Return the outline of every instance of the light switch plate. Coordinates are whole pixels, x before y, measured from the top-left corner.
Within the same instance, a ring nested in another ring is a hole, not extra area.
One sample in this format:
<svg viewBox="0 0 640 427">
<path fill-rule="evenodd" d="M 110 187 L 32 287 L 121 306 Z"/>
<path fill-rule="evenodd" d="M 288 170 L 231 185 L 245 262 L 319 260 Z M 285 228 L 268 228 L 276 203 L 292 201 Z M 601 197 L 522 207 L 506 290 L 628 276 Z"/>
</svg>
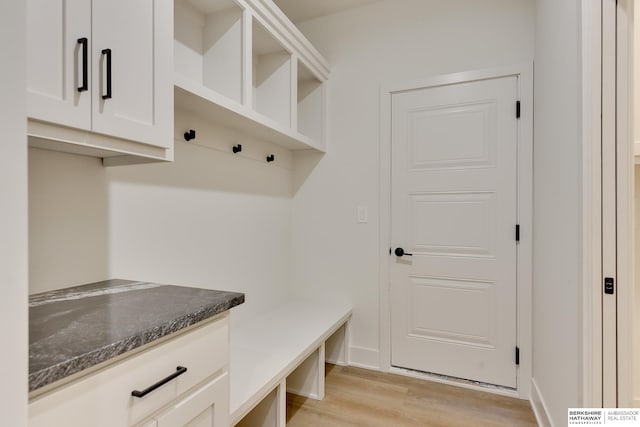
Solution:
<svg viewBox="0 0 640 427">
<path fill-rule="evenodd" d="M 368 207 L 366 206 L 358 206 L 357 209 L 357 223 L 364 224 L 368 223 Z"/>
</svg>

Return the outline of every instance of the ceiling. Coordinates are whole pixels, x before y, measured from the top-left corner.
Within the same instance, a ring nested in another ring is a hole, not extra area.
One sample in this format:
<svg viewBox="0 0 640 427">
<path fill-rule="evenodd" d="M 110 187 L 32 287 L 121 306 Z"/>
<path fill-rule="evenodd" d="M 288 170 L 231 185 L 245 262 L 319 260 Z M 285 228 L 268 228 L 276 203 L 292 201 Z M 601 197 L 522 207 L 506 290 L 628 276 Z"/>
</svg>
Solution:
<svg viewBox="0 0 640 427">
<path fill-rule="evenodd" d="M 296 23 L 318 17 L 332 14 L 378 1 L 380 0 L 273 0 L 289 18 L 292 22 Z"/>
</svg>

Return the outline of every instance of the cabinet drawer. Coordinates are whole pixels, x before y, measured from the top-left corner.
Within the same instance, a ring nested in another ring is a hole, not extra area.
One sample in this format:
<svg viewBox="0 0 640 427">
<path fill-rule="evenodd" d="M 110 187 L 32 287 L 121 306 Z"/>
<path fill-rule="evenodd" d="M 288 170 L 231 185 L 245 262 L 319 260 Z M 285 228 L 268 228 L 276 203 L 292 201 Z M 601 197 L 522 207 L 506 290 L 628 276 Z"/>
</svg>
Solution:
<svg viewBox="0 0 640 427">
<path fill-rule="evenodd" d="M 215 379 L 199 387 L 189 395 L 172 405 L 160 414 L 154 417 L 151 426 L 156 427 L 198 427 L 229 426 L 229 382 L 228 373 L 225 372 Z"/>
<path fill-rule="evenodd" d="M 130 426 L 140 422 L 201 382 L 228 370 L 229 349 L 228 344 L 228 315 L 226 314 L 211 322 L 122 360 L 32 400 L 29 405 L 29 427 L 78 426 L 110 427 L 117 426 Z M 133 390 L 143 390 L 176 372 L 178 366 L 187 367 L 186 372 L 141 398 L 132 397 Z"/>
</svg>

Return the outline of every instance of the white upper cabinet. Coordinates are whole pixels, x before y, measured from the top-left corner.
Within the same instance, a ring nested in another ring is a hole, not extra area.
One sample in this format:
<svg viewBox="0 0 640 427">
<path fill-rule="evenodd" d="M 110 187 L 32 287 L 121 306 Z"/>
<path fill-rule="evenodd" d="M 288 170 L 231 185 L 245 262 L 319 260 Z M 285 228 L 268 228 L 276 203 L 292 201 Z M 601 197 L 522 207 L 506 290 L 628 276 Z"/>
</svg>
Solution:
<svg viewBox="0 0 640 427">
<path fill-rule="evenodd" d="M 265 140 L 293 150 L 325 150 L 325 86 L 329 73 L 328 63 L 271 0 L 27 0 L 28 114 L 28 133 L 30 146 L 101 157 L 105 166 L 173 159 L 174 129 L 174 105 L 195 121 L 204 119 L 235 130 L 251 138 Z M 179 136 L 194 126 L 186 122 L 174 134 Z"/>
<path fill-rule="evenodd" d="M 167 148 L 172 142 L 173 99 L 172 80 L 172 30 L 173 23 L 170 1 L 92 0 L 92 31 L 94 51 L 92 61 L 94 71 L 92 79 L 94 90 L 92 131 Z"/>
<path fill-rule="evenodd" d="M 144 159 L 173 160 L 173 4 L 166 0 L 141 0 L 132 2 L 124 0 L 28 0 L 27 45 L 28 66 L 27 87 L 30 144 L 35 146 L 103 157 L 106 165 L 144 161 Z"/>
<path fill-rule="evenodd" d="M 88 90 L 91 68 L 91 3 L 85 0 L 28 0 L 27 7 L 27 94 L 28 117 L 82 129 L 91 130 L 91 94 Z"/>
</svg>

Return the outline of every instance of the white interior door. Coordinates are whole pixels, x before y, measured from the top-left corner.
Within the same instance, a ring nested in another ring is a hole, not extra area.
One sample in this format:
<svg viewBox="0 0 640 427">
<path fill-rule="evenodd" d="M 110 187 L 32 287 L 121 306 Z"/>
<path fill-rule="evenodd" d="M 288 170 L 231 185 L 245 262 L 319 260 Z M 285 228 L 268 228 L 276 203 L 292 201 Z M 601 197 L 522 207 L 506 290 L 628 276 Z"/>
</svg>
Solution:
<svg viewBox="0 0 640 427">
<path fill-rule="evenodd" d="M 516 298 L 517 132 L 516 107 L 518 80 L 513 76 L 433 87 L 392 94 L 392 153 L 391 236 L 394 252 L 401 248 L 412 255 L 391 256 L 391 361 L 394 366 L 516 388 Z"/>
</svg>

